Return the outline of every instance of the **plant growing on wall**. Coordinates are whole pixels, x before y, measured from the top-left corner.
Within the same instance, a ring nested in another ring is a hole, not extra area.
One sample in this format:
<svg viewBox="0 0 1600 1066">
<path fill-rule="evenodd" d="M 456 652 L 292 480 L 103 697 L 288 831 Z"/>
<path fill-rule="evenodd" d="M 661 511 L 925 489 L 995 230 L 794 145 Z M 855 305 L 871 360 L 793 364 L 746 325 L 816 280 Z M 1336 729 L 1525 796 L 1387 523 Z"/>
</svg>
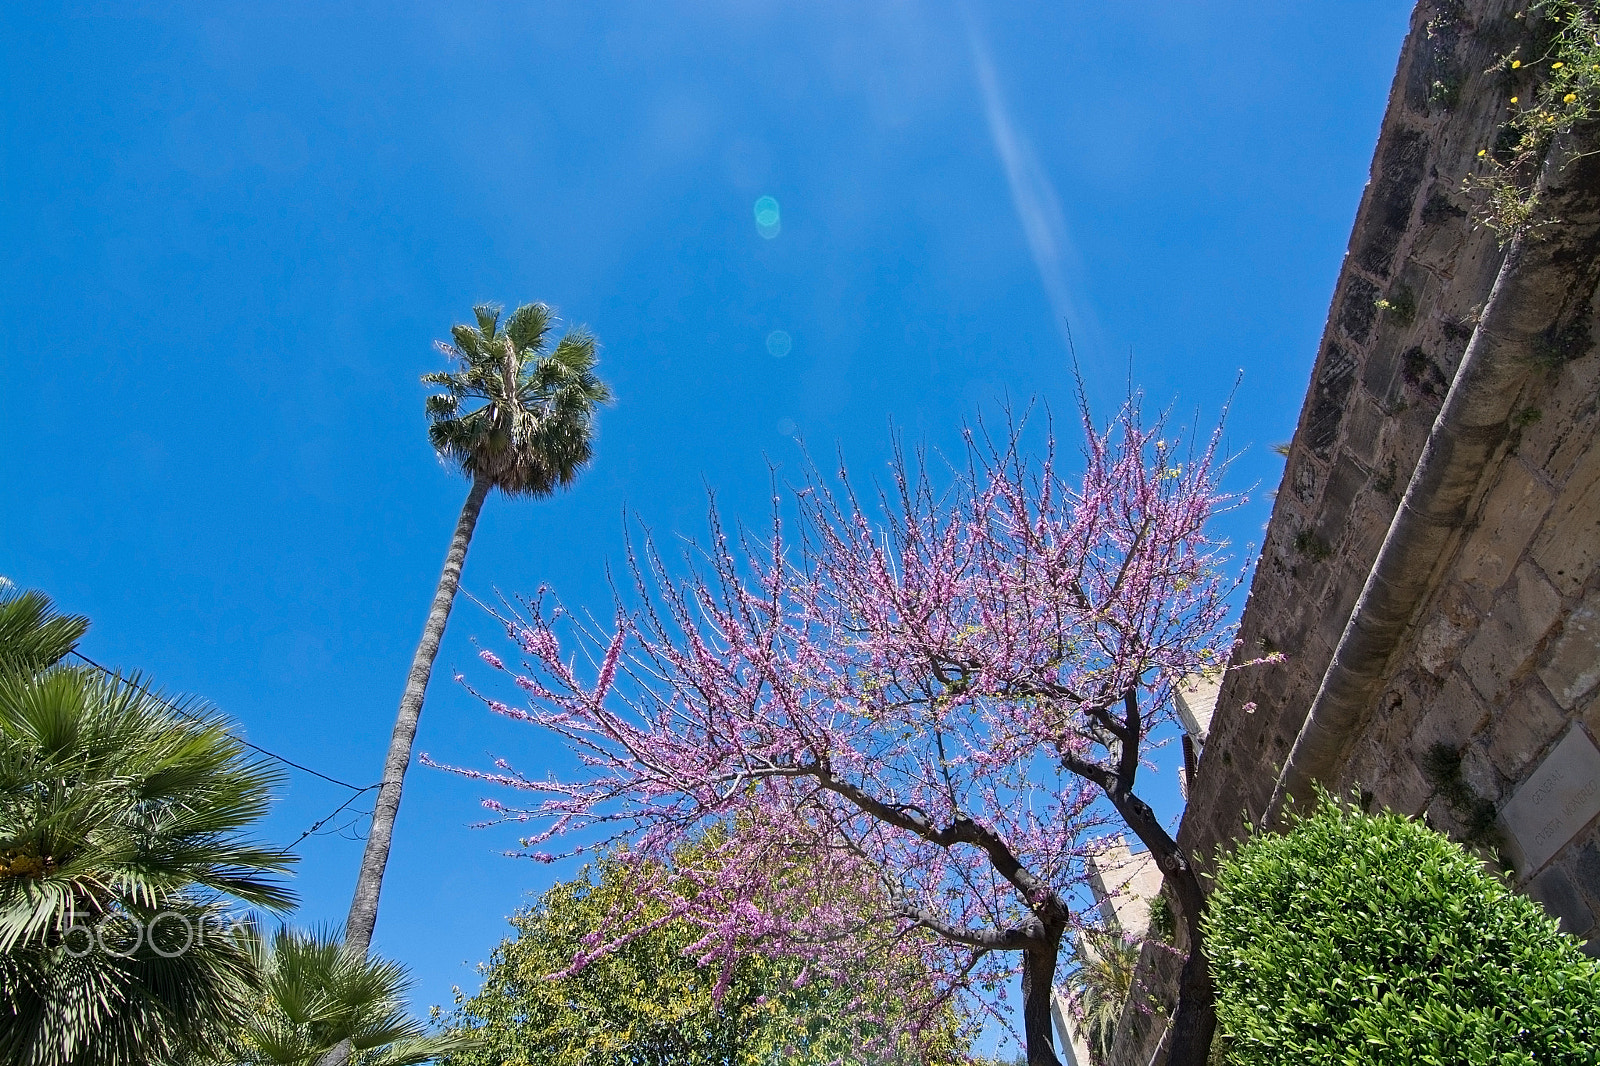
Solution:
<svg viewBox="0 0 1600 1066">
<path fill-rule="evenodd" d="M 1532 48 L 1514 50 L 1491 69 L 1505 74 L 1509 114 L 1499 143 L 1478 150 L 1485 171 L 1466 180 L 1469 187 L 1481 191 L 1485 202 L 1479 218 L 1499 235 L 1502 245 L 1530 227 L 1540 224 L 1536 183 L 1539 170 L 1555 138 L 1600 119 L 1600 10 L 1582 0 L 1538 0 L 1516 16 L 1525 20 Z"/>
</svg>

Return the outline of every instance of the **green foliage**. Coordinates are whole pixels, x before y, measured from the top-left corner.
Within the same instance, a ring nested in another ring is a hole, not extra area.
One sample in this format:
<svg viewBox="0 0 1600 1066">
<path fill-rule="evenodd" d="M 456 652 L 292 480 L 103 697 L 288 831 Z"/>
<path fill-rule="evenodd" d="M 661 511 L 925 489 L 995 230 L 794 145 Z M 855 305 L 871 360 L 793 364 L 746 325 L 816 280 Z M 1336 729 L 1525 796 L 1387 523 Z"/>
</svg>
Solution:
<svg viewBox="0 0 1600 1066">
<path fill-rule="evenodd" d="M 1517 16 L 1526 18 L 1531 47 L 1504 56 L 1494 69 L 1504 74 L 1510 114 L 1498 144 L 1478 151 L 1485 172 L 1467 179 L 1468 187 L 1480 190 L 1485 200 L 1479 219 L 1496 232 L 1504 243 L 1540 222 L 1535 187 L 1538 170 L 1555 137 L 1600 119 L 1600 13 L 1592 2 L 1581 0 L 1539 0 Z"/>
<path fill-rule="evenodd" d="M 508 495 L 545 496 L 571 483 L 592 457 L 595 410 L 612 399 L 608 387 L 593 373 L 598 361 L 595 338 L 580 329 L 568 332 L 550 349 L 546 337 L 556 317 L 553 308 L 538 303 L 519 306 L 501 326 L 499 307 L 484 304 L 474 308 L 476 324 L 452 327 L 453 344 L 440 344 L 440 348 L 456 365 L 455 371 L 424 374 L 423 382 L 443 389 L 426 400 L 430 442 L 441 456 L 457 464 L 474 480 L 485 479 Z"/>
<path fill-rule="evenodd" d="M 1170 945 L 1176 943 L 1177 933 L 1177 920 L 1170 900 L 1165 892 L 1159 892 L 1149 903 L 1149 934 L 1156 941 Z"/>
<path fill-rule="evenodd" d="M 1414 320 L 1417 309 L 1416 295 L 1407 287 L 1399 284 L 1388 297 L 1377 299 L 1373 304 L 1379 311 L 1392 316 L 1402 324 L 1408 324 Z"/>
<path fill-rule="evenodd" d="M 275 877 L 291 860 L 244 837 L 241 829 L 264 813 L 276 775 L 246 756 L 242 745 L 216 716 L 185 717 L 143 685 L 55 665 L 86 627 L 81 619 L 59 619 L 42 596 L 26 594 L 0 602 L 0 658 L 12 666 L 0 675 L 0 1016 L 0 1061 L 40 1066 L 163 1062 L 212 1039 L 219 1023 L 238 1016 L 254 979 L 247 945 L 222 911 L 224 896 L 268 907 L 287 906 L 293 898 Z"/>
<path fill-rule="evenodd" d="M 749 953 L 726 976 L 726 989 L 718 996 L 719 968 L 697 966 L 692 947 L 698 935 L 688 923 L 639 909 L 617 864 L 602 859 L 571 881 L 557 883 L 531 906 L 512 916 L 516 936 L 503 942 L 480 972 L 485 980 L 481 993 L 469 998 L 457 991 L 456 1008 L 446 1019 L 453 1031 L 470 1030 L 482 1039 L 482 1049 L 450 1057 L 451 1066 L 597 1066 L 619 1062 L 639 1066 L 752 1066 L 770 1063 L 913 1062 L 912 1056 L 862 1055 L 862 1040 L 895 1031 L 895 989 L 868 982 L 854 989 L 816 976 L 807 981 L 798 962 Z M 618 913 L 646 932 L 568 975 L 575 955 L 591 947 L 595 933 L 613 931 Z M 951 1024 L 947 1056 L 933 1061 L 964 1061 L 964 1045 Z"/>
<path fill-rule="evenodd" d="M 37 591 L 18 591 L 5 578 L 0 578 L 0 674 L 34 674 L 56 664 L 71 652 L 88 628 L 89 620 L 81 616 L 64 616 L 57 613 L 48 597 Z"/>
<path fill-rule="evenodd" d="M 1308 529 L 1298 532 L 1293 542 L 1295 551 L 1315 562 L 1320 562 L 1329 558 L 1333 553 L 1332 547 L 1312 530 Z"/>
<path fill-rule="evenodd" d="M 410 980 L 400 964 L 344 950 L 336 935 L 279 930 L 269 943 L 256 941 L 253 958 L 265 993 L 255 1012 L 234 1034 L 235 1048 L 225 1061 L 243 1066 L 314 1066 L 324 1054 L 346 1039 L 353 1047 L 351 1066 L 411 1066 L 474 1047 L 477 1041 L 465 1034 L 430 1034 L 425 1024 L 407 1013 L 405 1002 Z"/>
<path fill-rule="evenodd" d="M 1097 1066 L 1108 1061 L 1124 1006 L 1132 992 L 1135 971 L 1139 957 L 1139 946 L 1118 936 L 1086 928 L 1079 933 L 1074 945 L 1076 967 L 1067 980 L 1070 998 L 1093 1065 Z"/>
<path fill-rule="evenodd" d="M 1313 1066 L 1352 1063 L 1593 1066 L 1600 1043 L 1600 963 L 1588 959 L 1531 900 L 1513 893 L 1463 849 L 1422 825 L 1392 814 L 1369 815 L 1323 797 L 1317 811 L 1295 821 L 1288 835 L 1258 835 L 1221 863 L 1205 922 L 1228 1061 L 1236 1066 Z"/>
</svg>

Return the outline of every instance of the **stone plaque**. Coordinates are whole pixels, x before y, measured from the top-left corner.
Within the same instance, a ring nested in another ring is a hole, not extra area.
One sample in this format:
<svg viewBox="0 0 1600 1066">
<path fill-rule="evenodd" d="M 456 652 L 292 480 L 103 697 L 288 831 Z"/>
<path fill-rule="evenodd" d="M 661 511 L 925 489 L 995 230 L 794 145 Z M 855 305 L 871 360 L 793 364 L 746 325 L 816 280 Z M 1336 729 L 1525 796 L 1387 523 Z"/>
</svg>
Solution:
<svg viewBox="0 0 1600 1066">
<path fill-rule="evenodd" d="M 1501 814 L 1523 855 L 1525 868 L 1519 871 L 1524 878 L 1536 872 L 1591 819 L 1600 813 L 1600 751 L 1581 726 L 1574 724 L 1528 779 L 1517 790 Z"/>
</svg>

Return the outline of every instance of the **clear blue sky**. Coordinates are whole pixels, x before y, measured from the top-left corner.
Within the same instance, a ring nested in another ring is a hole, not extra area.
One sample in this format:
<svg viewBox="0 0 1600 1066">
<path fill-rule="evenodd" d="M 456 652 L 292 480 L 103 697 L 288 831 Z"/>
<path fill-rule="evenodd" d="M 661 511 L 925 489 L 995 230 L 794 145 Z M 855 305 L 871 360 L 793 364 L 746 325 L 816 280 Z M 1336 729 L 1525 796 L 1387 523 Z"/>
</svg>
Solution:
<svg viewBox="0 0 1600 1066">
<path fill-rule="evenodd" d="M 1269 447 L 1292 434 L 1411 7 L 1400 0 L 962 5 L 949 2 L 462 3 L 443 4 L 11 4 L 0 15 L 3 398 L 0 402 L 0 572 L 94 619 L 85 652 L 218 702 L 256 742 L 351 781 L 376 780 L 401 684 L 465 488 L 426 447 L 419 374 L 438 366 L 430 344 L 478 302 L 548 301 L 598 334 L 619 403 L 604 416 L 596 465 L 574 492 L 544 503 L 489 501 L 466 568 L 465 589 L 480 595 L 552 585 L 570 602 L 604 607 L 603 566 L 617 559 L 624 504 L 661 531 L 699 532 L 709 485 L 732 517 L 761 517 L 768 460 L 794 462 L 793 432 L 824 452 L 838 442 L 860 471 L 882 468 L 889 419 L 937 444 L 999 396 L 1070 402 L 1061 320 L 1070 315 L 1093 399 L 1111 405 L 1132 373 L 1151 398 L 1212 419 L 1242 368 L 1231 425 L 1237 487 L 1258 489 L 1227 530 L 1240 545 L 1258 538 L 1282 464 Z M 441 773 L 412 768 L 380 916 L 376 947 L 414 967 L 419 1004 L 445 1001 L 505 932 L 503 918 L 552 872 L 498 856 L 512 834 L 469 830 L 480 790 Z M 493 719 L 449 678 L 496 629 L 467 601 L 452 619 L 417 744 L 442 760 L 479 765 L 499 753 L 534 774 L 558 762 L 527 729 Z M 342 920 L 361 845 L 332 835 L 308 840 L 297 878 L 305 921 Z M 265 832 L 285 844 L 345 797 L 338 788 L 295 774 Z M 753 212 L 762 195 L 780 202 L 781 234 L 762 237 Z M 793 338 L 786 357 L 767 352 L 774 330 Z"/>
</svg>

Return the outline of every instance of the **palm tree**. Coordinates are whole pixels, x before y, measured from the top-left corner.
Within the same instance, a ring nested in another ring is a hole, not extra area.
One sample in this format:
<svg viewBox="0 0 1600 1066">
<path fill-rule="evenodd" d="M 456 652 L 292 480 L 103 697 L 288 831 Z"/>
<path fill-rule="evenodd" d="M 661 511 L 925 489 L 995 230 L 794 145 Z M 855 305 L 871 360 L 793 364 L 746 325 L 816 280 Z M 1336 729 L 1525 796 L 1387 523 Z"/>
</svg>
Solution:
<svg viewBox="0 0 1600 1066">
<path fill-rule="evenodd" d="M 581 329 L 568 332 L 549 350 L 546 337 L 555 321 L 554 309 L 539 303 L 520 306 L 500 325 L 500 308 L 483 304 L 474 308 L 476 324 L 452 327 L 453 344 L 439 341 L 437 348 L 456 365 L 452 371 L 424 375 L 423 382 L 443 389 L 426 401 L 430 440 L 440 457 L 458 466 L 471 481 L 400 702 L 345 932 L 346 948 L 364 956 L 370 946 L 391 839 L 425 692 L 458 586 L 468 546 L 483 503 L 492 488 L 510 496 L 544 497 L 571 484 L 591 459 L 597 408 L 611 400 L 609 389 L 594 373 L 597 360 L 595 339 Z"/>
<path fill-rule="evenodd" d="M 209 1040 L 217 1023 L 238 1016 L 254 979 L 249 955 L 223 908 L 228 898 L 281 910 L 294 899 L 277 879 L 293 858 L 245 838 L 242 828 L 265 813 L 277 774 L 247 754 L 222 720 L 197 704 L 167 701 L 141 683 L 56 665 L 84 630 L 84 620 L 56 616 L 45 597 L 0 595 L 0 790 L 0 1017 L 0 1061 L 37 1066 L 101 1066 L 168 1061 Z"/>
<path fill-rule="evenodd" d="M 1139 957 L 1139 946 L 1111 933 L 1087 928 L 1079 932 L 1074 949 L 1078 967 L 1068 978 L 1070 996 L 1092 1063 L 1101 1064 L 1109 1060 L 1124 1007 L 1132 992 L 1134 975 Z"/>
<path fill-rule="evenodd" d="M 398 963 L 347 951 L 332 935 L 279 929 L 269 945 L 257 940 L 254 955 L 265 995 L 263 1003 L 235 1033 L 236 1049 L 225 1060 L 250 1066 L 311 1066 L 335 1047 L 348 1041 L 355 1066 L 413 1066 L 451 1053 L 471 1050 L 479 1044 L 475 1036 L 462 1033 L 428 1034 L 425 1024 L 406 1013 L 405 1000 L 410 980 Z"/>
</svg>

